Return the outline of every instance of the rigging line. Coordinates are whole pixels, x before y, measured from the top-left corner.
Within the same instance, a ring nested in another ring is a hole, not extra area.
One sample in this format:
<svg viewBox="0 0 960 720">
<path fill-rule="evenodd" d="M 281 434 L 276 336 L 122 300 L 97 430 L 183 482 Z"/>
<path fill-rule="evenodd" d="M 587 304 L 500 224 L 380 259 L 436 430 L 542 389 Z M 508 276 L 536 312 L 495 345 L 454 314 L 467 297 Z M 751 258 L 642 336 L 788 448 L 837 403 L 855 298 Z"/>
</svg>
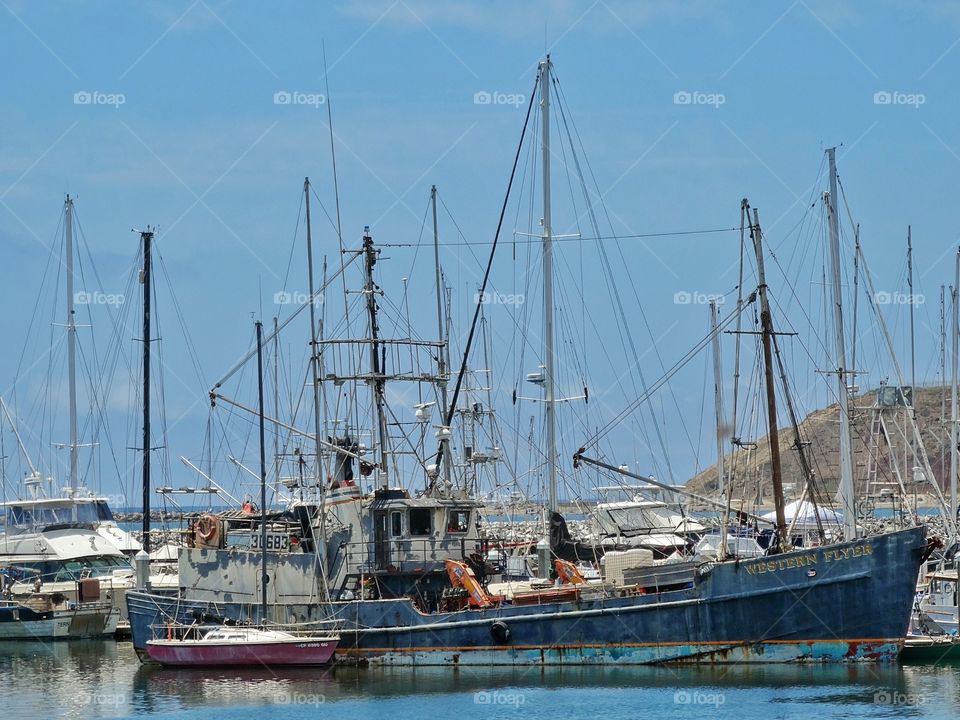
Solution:
<svg viewBox="0 0 960 720">
<path fill-rule="evenodd" d="M 54 300 L 51 309 L 51 317 L 49 329 L 49 346 L 52 350 L 49 354 L 48 370 L 46 378 L 43 398 L 37 401 L 43 403 L 41 409 L 41 434 L 38 438 L 41 442 L 41 446 L 38 450 L 38 457 L 42 457 L 42 452 L 44 433 L 48 432 L 49 442 L 54 440 L 54 426 L 55 420 L 53 392 L 53 375 L 54 367 L 59 365 L 58 358 L 54 355 L 63 348 L 63 341 L 54 341 L 57 324 L 58 305 L 60 300 L 61 274 L 65 269 L 63 259 L 65 252 L 65 229 L 62 235 L 58 252 L 61 259 L 57 267 L 54 288 Z M 52 454 L 47 461 L 48 467 L 53 471 L 57 463 L 55 458 Z"/>
<path fill-rule="evenodd" d="M 340 269 L 335 273 L 285 320 L 279 326 L 264 337 L 262 342 L 269 343 L 277 335 L 305 309 L 318 298 L 335 279 L 343 274 L 346 268 L 350 266 L 360 256 L 360 252 L 353 252 L 351 259 L 341 263 Z M 256 348 L 250 351 L 240 360 L 213 386 L 213 390 L 218 389 L 252 358 L 256 356 Z"/>
<path fill-rule="evenodd" d="M 413 246 L 415 249 L 413 257 L 410 263 L 410 268 L 407 274 L 407 278 L 412 278 L 414 274 L 417 259 L 422 245 L 423 235 L 424 234 L 427 222 L 427 217 L 430 210 L 430 201 L 428 198 L 425 208 L 421 223 L 419 235 L 417 241 Z"/>
<path fill-rule="evenodd" d="M 800 430 L 800 425 L 790 390 L 787 372 L 783 360 L 777 336 L 773 334 L 772 341 L 782 386 L 782 394 L 785 400 L 791 427 L 794 433 L 794 443 L 807 491 L 814 506 L 814 511 L 820 542 L 824 544 L 826 540 L 816 498 L 817 479 L 814 475 L 805 452 Z M 791 531 L 796 520 L 796 516 L 790 526 Z"/>
<path fill-rule="evenodd" d="M 50 247 L 40 284 L 36 301 L 28 323 L 27 332 L 14 374 L 14 382 L 12 387 L 11 398 L 13 406 L 18 407 L 17 390 L 20 382 L 24 361 L 28 354 L 32 357 L 42 357 L 38 347 L 35 353 L 30 352 L 30 340 L 33 335 L 35 324 L 39 322 L 39 317 L 43 308 L 40 301 L 53 263 L 56 247 L 54 241 Z M 65 218 L 65 208 L 61 207 L 60 215 L 54 236 L 56 238 L 62 235 L 61 229 Z M 59 279 L 59 268 L 63 262 L 61 258 L 57 263 Z M 31 368 L 26 369 L 27 373 L 37 364 L 35 360 Z M 52 346 L 48 345 L 47 356 L 52 350 Z M 26 408 L 25 418 L 31 409 Z M 37 339 L 39 342 L 39 332 Z M 38 462 L 42 459 L 38 457 Z"/>
<path fill-rule="evenodd" d="M 310 184 L 310 189 L 313 196 L 317 202 L 334 231 L 337 231 L 337 226 L 334 220 L 330 215 L 325 206 L 323 202 L 317 193 L 312 182 Z"/>
<path fill-rule="evenodd" d="M 701 399 L 701 404 L 699 414 L 699 423 L 697 435 L 698 440 L 696 448 L 690 447 L 694 452 L 694 475 L 700 474 L 701 469 L 701 459 L 700 454 L 702 446 L 704 427 L 704 422 L 707 414 L 705 408 L 708 393 L 707 389 L 710 372 L 710 357 L 705 353 L 704 360 L 703 382 L 700 393 Z M 720 428 L 717 428 L 717 432 L 720 432 Z"/>
<path fill-rule="evenodd" d="M 813 326 L 813 322 L 808 313 L 804 304 L 800 299 L 795 288 L 786 271 L 779 261 L 776 254 L 771 250 L 769 253 L 783 276 L 783 279 L 790 292 L 791 296 L 796 302 L 807 323 Z M 822 335 L 814 333 L 820 350 L 823 350 L 829 358 L 829 350 L 825 343 L 825 339 Z M 817 363 L 812 356 L 808 353 L 812 362 Z M 783 315 L 786 319 L 785 307 Z"/>
<path fill-rule="evenodd" d="M 325 40 L 321 44 L 324 71 L 325 93 L 327 116 L 327 124 L 335 202 L 336 225 L 335 227 L 340 255 L 341 288 L 343 293 L 344 303 L 344 320 L 346 324 L 347 336 L 351 336 L 351 326 L 344 260 L 345 256 L 345 249 L 342 230 L 341 207 L 335 147 L 335 136 L 332 115 L 332 99 L 329 87 L 329 78 L 325 50 Z M 354 424 L 359 427 L 359 414 L 354 417 Z M 355 392 L 357 382 L 352 382 L 351 386 Z M 322 315 L 326 317 L 326 304 Z M 352 373 L 353 369 L 352 363 L 348 370 Z"/>
<path fill-rule="evenodd" d="M 816 364 L 812 354 L 804 342 L 798 336 L 798 343 L 811 363 Z M 855 437 L 866 445 L 869 439 L 865 428 L 859 433 Z M 818 477 L 822 477 L 819 460 L 815 456 L 811 459 L 817 470 Z M 784 313 L 784 326 L 788 329 L 792 331 L 793 327 L 786 318 Z M 774 295 L 773 299 L 774 303 L 778 308 L 783 308 Z M 785 399 L 789 406 L 789 399 L 785 397 Z M 826 488 L 824 487 L 822 492 L 826 493 Z M 786 386 L 786 380 L 784 382 Z M 787 392 L 785 388 L 784 392 Z"/>
<path fill-rule="evenodd" d="M 592 437 L 584 443 L 584 447 L 592 445 L 599 439 L 605 435 L 625 417 L 654 394 L 707 345 L 711 342 L 715 332 L 711 331 L 697 343 L 672 366 L 667 373 L 653 383 L 645 393 L 631 402 Z M 718 324 L 716 332 L 719 333 L 732 323 L 736 316 L 752 305 L 756 299 L 756 293 L 752 293 L 747 299 L 746 303 L 734 309 L 727 318 Z"/>
<path fill-rule="evenodd" d="M 607 252 L 603 244 L 598 244 L 601 261 L 607 276 L 608 287 L 612 289 L 611 294 L 619 314 L 619 319 L 633 356 L 634 367 L 644 393 L 647 391 L 647 383 L 641 366 L 639 353 L 630 327 L 627 322 L 622 300 Z M 649 405 L 651 419 L 666 467 L 668 476 L 672 481 L 674 477 L 672 465 L 661 425 L 665 424 L 663 405 L 661 401 L 661 422 L 657 422 L 656 411 L 653 404 Z M 578 153 L 574 152 L 573 157 L 575 168 L 583 190 L 592 227 L 599 237 L 600 232 L 593 203 L 590 198 Z M 558 95 L 561 101 L 557 103 L 568 141 L 574 149 L 573 137 L 569 129 L 572 123 L 585 158 L 586 154 L 579 132 L 571 116 L 569 123 L 567 118 L 565 97 L 561 91 Z M 591 166 L 587 159 L 587 167 L 609 226 L 613 227 L 610 217 Z M 633 287 L 640 311 L 652 340 L 654 340 L 638 297 L 634 283 Z M 692 449 L 693 444 L 681 413 L 681 424 Z M 657 343 L 653 342 L 654 349 L 660 358 L 661 370 L 665 372 L 664 364 L 657 348 Z M 621 258 L 626 264 L 621 245 L 616 242 Z M 679 412 L 679 406 L 675 394 L 672 396 Z M 556 80 L 555 85 L 559 86 Z"/>
<path fill-rule="evenodd" d="M 605 249 L 600 244 L 599 248 L 604 272 L 604 279 L 607 291 L 619 309 L 616 326 L 621 342 L 625 345 L 629 344 L 636 354 L 633 338 L 626 320 L 621 300 Z M 573 157 L 582 191 L 586 200 L 586 208 L 589 215 L 591 227 L 596 237 L 602 237 L 580 163 L 578 154 L 574 153 Z M 575 146 L 569 126 L 572 124 L 581 148 L 586 155 L 576 124 L 567 120 L 565 96 L 558 80 L 554 77 L 554 84 L 557 89 L 558 105 L 568 141 L 573 148 Z M 639 422 L 638 429 L 646 448 L 650 452 L 656 469 L 659 475 L 659 460 L 653 451 L 645 422 Z M 664 460 L 667 465 L 668 475 L 672 476 L 672 470 L 656 418 L 655 409 L 651 406 L 651 417 L 658 435 Z M 592 168 L 588 165 L 598 196 L 602 198 L 598 184 L 592 174 Z M 631 375 L 630 380 L 634 393 L 638 393 L 635 376 Z M 641 384 L 646 384 L 641 370 L 640 375 Z M 608 223 L 612 227 L 608 213 L 604 207 Z"/>
<path fill-rule="evenodd" d="M 174 291 L 171 277 L 167 269 L 163 256 L 155 244 L 156 253 L 164 280 L 174 309 L 174 313 L 183 336 L 188 354 L 201 387 L 205 388 L 207 384 L 205 380 L 200 358 L 195 346 L 190 336 L 181 306 Z"/>
<path fill-rule="evenodd" d="M 876 304 L 875 297 L 875 290 L 862 245 L 858 249 L 866 283 L 871 308 L 874 312 L 895 372 L 898 385 L 905 385 L 904 377 L 899 364 L 887 326 Z M 929 483 L 936 494 L 940 505 L 939 509 L 942 517 L 951 531 L 957 532 L 957 519 L 946 512 L 946 502 L 935 479 L 926 449 L 921 433 L 914 417 L 908 415 L 914 436 L 917 440 L 917 455 L 922 463 L 924 472 L 927 476 Z"/>
<path fill-rule="evenodd" d="M 709 229 L 636 234 L 583 236 L 575 237 L 555 237 L 554 242 L 575 242 L 634 239 L 686 236 L 733 232 L 739 231 L 739 227 Z M 459 243 L 444 243 L 445 246 L 487 246 L 493 244 L 492 241 L 467 241 Z M 415 243 L 381 243 L 380 247 L 416 247 Z M 512 244 L 535 244 L 541 241 L 536 238 L 528 238 L 524 239 L 514 239 Z"/>
<path fill-rule="evenodd" d="M 89 437 L 93 450 L 90 454 L 84 468 L 84 485 L 88 485 L 86 478 L 92 475 L 96 476 L 96 490 L 100 488 L 101 480 L 96 462 L 100 452 L 100 440 L 105 434 L 112 453 L 112 444 L 104 410 L 101 405 L 98 392 L 106 379 L 101 375 L 95 378 L 94 369 L 99 369 L 100 363 L 97 351 L 96 334 L 90 332 L 90 357 L 85 353 L 84 344 L 77 341 L 77 347 L 80 357 L 81 370 L 87 389 L 89 407 L 80 430 L 80 438 Z M 87 279 L 84 272 L 83 249 L 87 250 L 94 276 L 101 288 L 103 285 L 98 276 L 78 218 L 74 216 L 78 231 L 77 254 L 77 265 L 79 269 L 79 277 L 83 287 L 87 287 Z M 89 303 L 85 309 L 89 326 L 93 328 L 93 315 Z"/>
<path fill-rule="evenodd" d="M 287 265 L 283 281 L 284 286 L 287 287 L 289 282 L 292 264 L 297 245 L 297 238 L 299 231 L 300 223 L 303 212 L 305 197 L 304 192 L 298 192 L 299 200 L 298 212 L 292 239 L 290 244 L 290 248 Z"/>
<path fill-rule="evenodd" d="M 510 175 L 496 230 L 492 247 L 484 274 L 480 292 L 484 294 L 491 273 L 493 262 L 517 168 L 528 126 L 530 116 L 536 95 L 535 91 L 536 87 L 535 83 L 527 109 L 526 116 Z M 467 340 L 450 405 L 444 425 L 450 426 L 464 378 L 475 333 L 478 319 L 481 311 L 481 304 L 477 303 Z M 540 77 L 539 71 L 535 82 L 539 83 Z M 440 451 L 438 450 L 438 463 L 440 460 Z"/>
<path fill-rule="evenodd" d="M 152 296 L 152 313 L 157 334 L 156 339 L 157 372 L 152 376 L 156 379 L 159 404 L 160 444 L 162 450 L 159 454 L 160 473 L 165 481 L 170 482 L 170 455 L 168 439 L 168 421 L 166 401 L 166 374 L 164 370 L 166 366 L 164 358 L 165 348 L 165 342 L 161 339 L 164 337 L 162 327 L 160 307 L 157 301 L 158 286 L 154 282 L 151 286 Z"/>
<path fill-rule="evenodd" d="M 327 115 L 327 120 L 332 168 L 333 184 L 335 197 L 336 229 L 341 251 L 343 250 L 342 229 L 341 219 L 340 200 L 335 148 L 332 115 L 332 101 L 329 86 L 329 76 L 327 68 L 325 49 L 325 40 L 322 43 L 322 55 L 324 67 L 325 95 Z"/>
</svg>

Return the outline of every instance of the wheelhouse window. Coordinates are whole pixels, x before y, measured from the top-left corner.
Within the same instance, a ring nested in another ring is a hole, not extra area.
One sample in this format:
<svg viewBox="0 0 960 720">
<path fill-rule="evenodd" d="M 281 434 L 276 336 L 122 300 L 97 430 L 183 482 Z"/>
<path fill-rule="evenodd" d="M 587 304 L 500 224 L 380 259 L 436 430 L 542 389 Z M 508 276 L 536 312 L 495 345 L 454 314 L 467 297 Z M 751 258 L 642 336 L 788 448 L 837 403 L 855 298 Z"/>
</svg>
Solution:
<svg viewBox="0 0 960 720">
<path fill-rule="evenodd" d="M 411 536 L 428 536 L 432 533 L 431 509 L 427 508 L 416 508 L 409 511 L 409 531 Z"/>
<path fill-rule="evenodd" d="M 391 513 L 391 535 L 394 537 L 401 537 L 403 533 L 403 512 L 395 511 Z"/>
<path fill-rule="evenodd" d="M 447 533 L 465 533 L 469 530 L 470 509 L 454 509 L 449 512 L 447 527 Z"/>
</svg>

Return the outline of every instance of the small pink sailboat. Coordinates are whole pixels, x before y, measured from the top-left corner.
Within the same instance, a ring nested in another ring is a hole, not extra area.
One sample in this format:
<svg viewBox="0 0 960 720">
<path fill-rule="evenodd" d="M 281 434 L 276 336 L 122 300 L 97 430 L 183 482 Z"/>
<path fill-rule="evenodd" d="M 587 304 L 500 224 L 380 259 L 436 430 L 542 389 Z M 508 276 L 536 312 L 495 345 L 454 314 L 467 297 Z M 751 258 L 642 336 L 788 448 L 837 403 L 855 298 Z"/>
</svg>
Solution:
<svg viewBox="0 0 960 720">
<path fill-rule="evenodd" d="M 165 666 L 185 667 L 206 666 L 324 666 L 332 661 L 340 637 L 334 635 L 300 635 L 279 630 L 270 630 L 253 627 L 224 627 L 211 628 L 190 627 L 184 637 L 172 637 L 151 640 L 146 643 L 147 653 L 152 660 Z"/>
<path fill-rule="evenodd" d="M 272 629 L 265 626 L 204 626 L 170 624 L 166 626 L 167 636 L 147 641 L 146 650 L 150 658 L 161 665 L 177 667 L 246 666 L 323 666 L 331 663 L 339 641 L 337 634 L 300 634 L 282 629 Z M 261 599 L 260 616 L 262 620 L 268 617 L 267 586 L 269 581 L 267 569 L 266 467 L 262 356 L 262 322 L 256 321 L 258 370 L 259 432 L 261 471 L 260 539 L 261 559 Z"/>
</svg>

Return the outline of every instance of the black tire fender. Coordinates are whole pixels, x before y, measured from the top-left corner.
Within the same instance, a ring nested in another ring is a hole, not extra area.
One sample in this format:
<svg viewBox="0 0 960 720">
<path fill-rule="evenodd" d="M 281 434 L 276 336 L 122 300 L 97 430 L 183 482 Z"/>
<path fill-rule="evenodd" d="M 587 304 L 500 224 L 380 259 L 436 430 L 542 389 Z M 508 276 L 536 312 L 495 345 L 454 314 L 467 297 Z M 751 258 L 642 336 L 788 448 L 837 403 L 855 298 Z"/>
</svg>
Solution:
<svg viewBox="0 0 960 720">
<path fill-rule="evenodd" d="M 503 620 L 498 620 L 491 625 L 490 630 L 492 637 L 500 644 L 506 644 L 510 642 L 512 633 L 508 625 Z"/>
</svg>

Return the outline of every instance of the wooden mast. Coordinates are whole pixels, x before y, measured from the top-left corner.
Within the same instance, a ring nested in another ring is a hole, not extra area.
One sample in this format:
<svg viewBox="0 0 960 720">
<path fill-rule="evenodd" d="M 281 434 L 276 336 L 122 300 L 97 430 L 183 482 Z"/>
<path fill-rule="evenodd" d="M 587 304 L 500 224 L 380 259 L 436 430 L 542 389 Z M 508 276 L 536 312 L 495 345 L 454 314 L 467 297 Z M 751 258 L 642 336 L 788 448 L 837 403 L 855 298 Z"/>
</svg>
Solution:
<svg viewBox="0 0 960 720">
<path fill-rule="evenodd" d="M 757 261 L 758 287 L 761 311 L 760 315 L 769 431 L 768 437 L 771 455 L 771 467 L 776 519 L 776 551 L 781 552 L 787 549 L 789 540 L 786 535 L 786 525 L 779 440 L 772 351 L 773 325 L 768 299 L 761 242 L 762 235 L 760 227 L 758 211 L 754 209 L 750 232 Z M 749 202 L 745 198 L 742 202 L 742 207 L 747 210 L 749 219 Z"/>
</svg>

